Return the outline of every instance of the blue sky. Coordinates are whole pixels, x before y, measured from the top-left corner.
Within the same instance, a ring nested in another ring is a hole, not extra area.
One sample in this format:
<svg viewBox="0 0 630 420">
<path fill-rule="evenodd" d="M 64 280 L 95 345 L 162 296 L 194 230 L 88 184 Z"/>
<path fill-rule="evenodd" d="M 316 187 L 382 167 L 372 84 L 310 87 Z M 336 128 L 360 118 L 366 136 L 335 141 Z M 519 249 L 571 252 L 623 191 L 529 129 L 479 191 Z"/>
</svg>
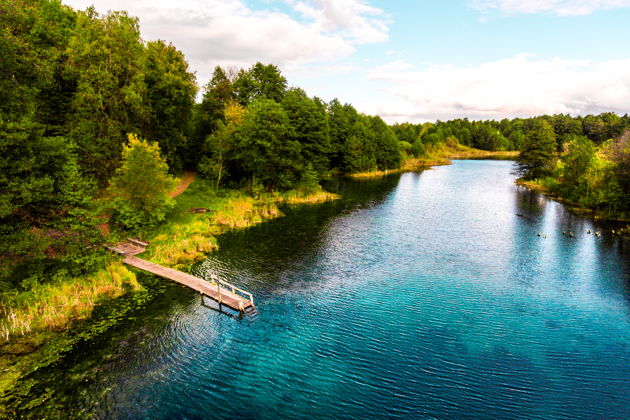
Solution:
<svg viewBox="0 0 630 420">
<path fill-rule="evenodd" d="M 93 4 L 99 12 L 124 9 L 139 17 L 143 36 L 147 40 L 160 38 L 171 42 L 185 53 L 201 85 L 206 83 L 214 65 L 246 67 L 257 61 L 279 65 L 291 84 L 327 100 L 337 97 L 344 102 L 350 102 L 362 112 L 380 115 L 390 122 L 401 121 L 417 122 L 462 117 L 479 119 L 524 116 L 558 112 L 576 114 L 596 113 L 605 111 L 628 112 L 630 101 L 630 0 L 335 0 L 135 0 L 65 0 L 68 5 L 81 9 Z"/>
</svg>

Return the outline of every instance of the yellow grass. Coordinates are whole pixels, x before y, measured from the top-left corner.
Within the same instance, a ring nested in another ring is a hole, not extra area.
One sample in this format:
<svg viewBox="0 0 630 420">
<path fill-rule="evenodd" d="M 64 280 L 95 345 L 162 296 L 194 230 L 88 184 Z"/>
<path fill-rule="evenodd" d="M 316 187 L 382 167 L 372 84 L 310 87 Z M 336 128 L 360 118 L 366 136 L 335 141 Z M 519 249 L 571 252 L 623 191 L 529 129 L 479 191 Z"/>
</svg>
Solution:
<svg viewBox="0 0 630 420">
<path fill-rule="evenodd" d="M 213 218 L 213 222 L 219 226 L 230 228 L 241 228 L 251 226 L 266 220 L 281 216 L 281 213 L 274 203 L 269 201 L 255 201 L 252 197 L 244 196 L 240 197 L 231 198 L 224 208 L 216 212 Z"/>
<path fill-rule="evenodd" d="M 151 251 L 150 256 L 151 260 L 159 264 L 176 268 L 189 264 L 202 257 L 207 253 L 217 248 L 216 239 L 213 235 L 217 233 L 217 230 L 205 220 L 198 219 L 182 223 L 171 223 L 165 231 L 152 239 L 150 247 Z"/>
<path fill-rule="evenodd" d="M 313 192 L 291 191 L 277 196 L 273 199 L 278 203 L 285 203 L 294 205 L 305 204 L 314 204 L 337 200 L 342 197 L 340 195 L 328 192 L 319 187 L 317 191 Z"/>
<path fill-rule="evenodd" d="M 57 282 L 39 285 L 28 291 L 7 297 L 0 305 L 0 337 L 6 341 L 13 335 L 24 335 L 30 332 L 45 329 L 54 329 L 66 327 L 71 321 L 87 317 L 91 312 L 97 300 L 103 296 L 114 297 L 122 295 L 128 287 L 135 290 L 142 289 L 134 274 L 128 270 L 119 262 L 110 264 L 104 269 L 88 277 L 82 278 L 72 278 Z"/>
</svg>

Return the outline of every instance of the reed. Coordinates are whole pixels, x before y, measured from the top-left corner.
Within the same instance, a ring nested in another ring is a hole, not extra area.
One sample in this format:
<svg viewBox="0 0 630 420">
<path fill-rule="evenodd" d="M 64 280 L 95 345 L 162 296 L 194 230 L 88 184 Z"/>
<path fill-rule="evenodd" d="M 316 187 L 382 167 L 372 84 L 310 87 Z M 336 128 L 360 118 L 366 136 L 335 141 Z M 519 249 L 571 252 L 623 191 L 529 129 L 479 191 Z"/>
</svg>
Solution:
<svg viewBox="0 0 630 420">
<path fill-rule="evenodd" d="M 284 203 L 293 205 L 322 203 L 339 199 L 342 196 L 325 191 L 320 185 L 315 191 L 308 191 L 294 190 L 278 195 L 273 199 L 278 203 Z"/>
<path fill-rule="evenodd" d="M 85 318 L 90 314 L 97 301 L 103 297 L 116 297 L 122 295 L 127 289 L 140 290 L 141 286 L 133 273 L 116 261 L 90 276 L 58 279 L 50 283 L 40 284 L 24 292 L 3 296 L 0 306 L 0 340 L 9 341 L 11 337 L 45 329 L 61 329 L 65 327 L 72 321 Z"/>
<path fill-rule="evenodd" d="M 219 226 L 230 228 L 242 228 L 254 225 L 263 221 L 281 216 L 281 213 L 273 201 L 267 199 L 255 200 L 251 197 L 245 196 L 231 198 L 225 207 L 216 212 L 211 220 Z"/>
<path fill-rule="evenodd" d="M 166 225 L 162 233 L 152 238 L 151 242 L 149 259 L 159 264 L 175 268 L 179 268 L 192 263 L 201 258 L 207 253 L 217 248 L 215 235 L 218 231 L 205 219 L 199 218 L 180 223 L 173 223 Z"/>
</svg>

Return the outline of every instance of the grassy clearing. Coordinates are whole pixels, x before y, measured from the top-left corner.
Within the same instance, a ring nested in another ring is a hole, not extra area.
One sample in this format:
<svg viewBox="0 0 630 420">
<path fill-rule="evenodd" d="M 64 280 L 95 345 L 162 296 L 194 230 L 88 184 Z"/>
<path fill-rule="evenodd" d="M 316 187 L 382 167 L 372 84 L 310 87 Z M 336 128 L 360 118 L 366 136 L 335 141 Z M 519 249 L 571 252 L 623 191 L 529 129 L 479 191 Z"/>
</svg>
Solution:
<svg viewBox="0 0 630 420">
<path fill-rule="evenodd" d="M 216 236 L 230 229 L 244 228 L 281 215 L 274 203 L 267 199 L 256 200 L 241 191 L 214 189 L 209 181 L 198 179 L 184 192 L 176 198 L 176 206 L 165 223 L 143 235 L 143 239 L 147 239 L 150 244 L 143 257 L 159 264 L 174 268 L 183 268 L 204 257 L 205 254 L 217 248 Z"/>
<path fill-rule="evenodd" d="M 134 274 L 118 262 L 112 262 L 104 269 L 88 277 L 77 277 L 71 278 L 61 277 L 52 282 L 35 286 L 30 290 L 12 295 L 5 295 L 0 307 L 0 336 L 3 341 L 8 341 L 14 336 L 23 336 L 29 333 L 44 330 L 64 329 L 73 321 L 85 318 L 90 314 L 96 303 L 102 297 L 116 297 L 122 295 L 128 289 L 137 290 L 141 288 Z"/>
<path fill-rule="evenodd" d="M 433 166 L 448 165 L 452 163 L 450 159 L 515 159 L 519 153 L 518 151 L 488 151 L 471 148 L 457 143 L 453 141 L 444 142 L 437 145 L 425 145 L 425 155 L 420 158 L 406 158 L 400 168 L 388 170 L 377 170 L 347 175 L 351 178 L 356 179 L 365 179 L 381 177 L 392 174 L 397 173 L 421 170 Z"/>
<path fill-rule="evenodd" d="M 320 188 L 314 193 L 296 191 L 262 194 L 259 198 L 254 198 L 239 190 L 215 189 L 210 182 L 198 178 L 187 190 L 176 198 L 176 205 L 167 222 L 145 235 L 150 244 L 144 257 L 159 264 L 174 268 L 183 268 L 202 258 L 209 252 L 217 248 L 216 236 L 228 230 L 245 228 L 283 215 L 277 207 L 281 203 L 294 204 L 316 203 L 338 199 L 337 195 L 324 191 Z"/>
</svg>

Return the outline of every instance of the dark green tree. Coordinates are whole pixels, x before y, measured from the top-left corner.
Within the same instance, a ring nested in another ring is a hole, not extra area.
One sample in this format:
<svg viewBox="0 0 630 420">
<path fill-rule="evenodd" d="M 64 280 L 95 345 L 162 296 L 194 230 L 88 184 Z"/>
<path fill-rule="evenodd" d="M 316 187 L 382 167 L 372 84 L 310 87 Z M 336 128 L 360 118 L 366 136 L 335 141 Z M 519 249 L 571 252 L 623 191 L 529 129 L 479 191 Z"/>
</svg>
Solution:
<svg viewBox="0 0 630 420">
<path fill-rule="evenodd" d="M 330 141 L 327 117 L 325 110 L 312 99 L 309 98 L 303 90 L 295 88 L 288 90 L 282 102 L 282 105 L 286 112 L 290 122 L 294 136 L 292 140 L 299 142 L 301 146 L 301 150 L 303 161 L 311 165 L 312 169 L 319 175 L 323 174 L 328 170 L 329 166 Z"/>
<path fill-rule="evenodd" d="M 84 171 L 95 176 L 102 184 L 112 175 L 115 168 L 119 165 L 122 148 L 126 132 L 136 132 L 148 119 L 148 111 L 143 100 L 146 96 L 145 91 L 143 64 L 144 49 L 140 39 L 140 33 L 137 19 L 129 17 L 125 12 L 113 12 L 101 17 L 91 8 L 84 12 L 79 12 L 74 33 L 69 42 L 67 50 L 68 59 L 66 70 L 68 77 L 75 81 L 77 87 L 71 103 L 72 112 L 67 125 L 68 133 L 78 146 L 81 165 Z"/>
<path fill-rule="evenodd" d="M 355 108 L 348 104 L 342 105 L 336 98 L 328 105 L 328 117 L 331 147 L 330 150 L 330 165 L 332 169 L 344 170 L 345 163 L 346 145 L 350 137 L 354 135 L 354 127 L 358 118 L 358 114 Z"/>
<path fill-rule="evenodd" d="M 553 128 L 549 122 L 543 119 L 538 118 L 530 120 L 526 126 L 527 131 L 525 144 L 519 158 L 519 166 L 521 171 L 526 178 L 533 179 L 547 174 L 557 148 L 555 135 Z"/>
<path fill-rule="evenodd" d="M 188 65 L 182 53 L 173 46 L 162 41 L 147 42 L 145 49 L 144 82 L 146 87 L 144 105 L 148 110 L 148 118 L 143 128 L 144 135 L 158 142 L 171 170 L 181 169 L 183 165 L 182 157 L 187 151 L 194 100 L 197 90 L 194 74 L 188 72 Z"/>
<path fill-rule="evenodd" d="M 281 102 L 285 94 L 287 87 L 287 83 L 286 79 L 275 65 L 271 64 L 265 65 L 257 61 L 249 70 L 241 70 L 234 81 L 233 86 L 237 99 L 241 105 L 245 106 L 257 99 L 268 99 L 277 102 Z"/>
<path fill-rule="evenodd" d="M 372 116 L 368 118 L 370 136 L 371 135 L 375 144 L 374 153 L 377 167 L 382 170 L 399 168 L 402 160 L 400 145 L 396 136 L 392 129 L 378 116 Z"/>
<path fill-rule="evenodd" d="M 288 116 L 281 105 L 269 99 L 260 99 L 251 103 L 247 108 L 242 123 L 235 134 L 235 159 L 242 170 L 241 177 L 251 180 L 253 185 L 261 185 L 268 190 L 285 190 L 296 186 L 300 180 L 305 169 L 302 161 L 300 143 L 291 139 L 295 138 Z"/>
</svg>

